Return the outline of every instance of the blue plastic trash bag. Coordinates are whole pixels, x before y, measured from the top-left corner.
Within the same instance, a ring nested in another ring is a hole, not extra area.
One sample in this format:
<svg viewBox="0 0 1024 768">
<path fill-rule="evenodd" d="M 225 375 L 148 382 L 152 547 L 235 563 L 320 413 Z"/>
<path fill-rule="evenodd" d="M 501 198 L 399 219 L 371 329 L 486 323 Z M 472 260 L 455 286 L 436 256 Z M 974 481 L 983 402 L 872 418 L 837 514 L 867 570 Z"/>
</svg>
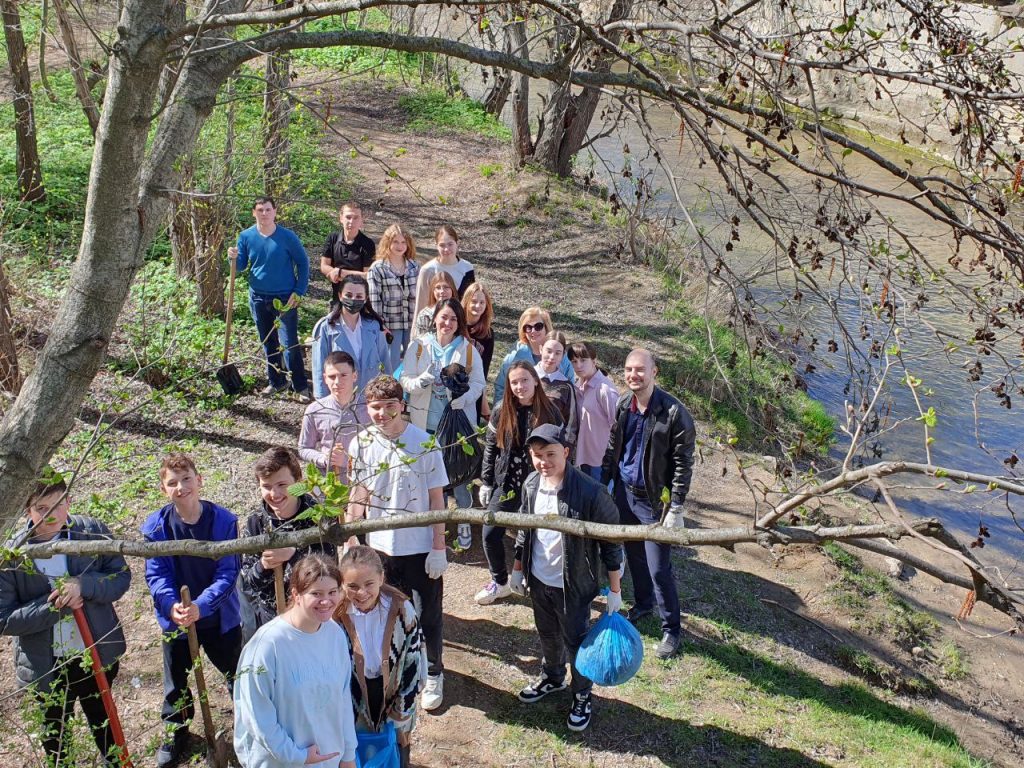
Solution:
<svg viewBox="0 0 1024 768">
<path fill-rule="evenodd" d="M 400 759 L 396 733 L 392 722 L 387 721 L 379 734 L 368 731 L 357 731 L 357 744 L 356 765 L 360 768 L 400 768 Z"/>
<path fill-rule="evenodd" d="M 576 656 L 575 665 L 579 672 L 601 686 L 614 686 L 623 684 L 634 676 L 642 664 L 644 652 L 643 641 L 637 629 L 622 615 L 617 613 L 603 615 L 587 634 Z"/>
</svg>

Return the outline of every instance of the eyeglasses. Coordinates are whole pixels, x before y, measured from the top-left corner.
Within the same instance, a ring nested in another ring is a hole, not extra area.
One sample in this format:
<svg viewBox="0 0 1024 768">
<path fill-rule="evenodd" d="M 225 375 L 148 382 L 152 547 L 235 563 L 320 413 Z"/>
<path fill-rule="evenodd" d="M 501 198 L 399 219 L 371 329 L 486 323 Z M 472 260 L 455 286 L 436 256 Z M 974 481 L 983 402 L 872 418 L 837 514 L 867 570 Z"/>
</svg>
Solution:
<svg viewBox="0 0 1024 768">
<path fill-rule="evenodd" d="M 532 332 L 538 332 L 542 331 L 546 329 L 546 324 L 542 321 L 531 324 L 528 323 L 523 325 L 523 331 L 527 333 Z"/>
</svg>

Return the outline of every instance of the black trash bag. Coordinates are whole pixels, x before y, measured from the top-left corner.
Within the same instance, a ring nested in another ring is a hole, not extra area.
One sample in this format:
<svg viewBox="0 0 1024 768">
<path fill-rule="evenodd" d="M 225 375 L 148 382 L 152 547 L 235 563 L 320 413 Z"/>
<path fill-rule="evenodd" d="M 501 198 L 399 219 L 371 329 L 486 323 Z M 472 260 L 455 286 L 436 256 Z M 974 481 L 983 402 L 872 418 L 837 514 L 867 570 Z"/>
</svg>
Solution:
<svg viewBox="0 0 1024 768">
<path fill-rule="evenodd" d="M 436 429 L 435 436 L 436 443 L 442 450 L 443 459 L 451 488 L 462 485 L 478 477 L 481 469 L 483 454 L 479 436 L 463 410 L 453 409 L 448 403 L 445 407 Z"/>
<path fill-rule="evenodd" d="M 440 381 L 447 388 L 451 394 L 451 398 L 455 399 L 460 397 L 469 391 L 469 375 L 465 367 L 459 363 L 451 363 L 440 371 Z"/>
</svg>

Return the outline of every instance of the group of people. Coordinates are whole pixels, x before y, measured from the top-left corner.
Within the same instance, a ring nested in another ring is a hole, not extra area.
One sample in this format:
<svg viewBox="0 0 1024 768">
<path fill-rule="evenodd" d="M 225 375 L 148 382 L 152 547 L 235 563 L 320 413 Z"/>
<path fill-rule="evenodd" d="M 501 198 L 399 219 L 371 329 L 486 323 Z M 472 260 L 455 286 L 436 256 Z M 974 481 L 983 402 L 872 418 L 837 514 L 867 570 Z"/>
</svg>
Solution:
<svg viewBox="0 0 1024 768">
<path fill-rule="evenodd" d="M 609 523 L 683 526 L 683 505 L 690 486 L 695 438 L 693 421 L 682 403 L 654 384 L 658 370 L 652 353 L 638 348 L 627 354 L 623 374 L 628 391 L 620 395 L 588 342 L 570 343 L 543 308 L 529 307 L 519 318 L 517 343 L 501 362 L 489 400 L 486 391 L 494 349 L 492 295 L 458 252 L 458 234 L 446 225 L 436 232 L 437 257 L 419 267 L 413 235 L 397 224 L 387 228 L 376 245 L 362 231 L 360 206 L 346 202 L 338 212 L 342 228 L 326 241 L 320 271 L 332 284 L 332 307 L 313 329 L 313 396 L 303 416 L 297 447 L 270 447 L 252 467 L 261 502 L 245 521 L 241 536 L 294 531 L 318 525 L 307 512 L 319 499 L 287 493 L 303 476 L 302 461 L 334 474 L 350 488 L 345 520 L 382 519 L 447 508 L 449 495 L 460 508 L 478 504 L 488 509 Z M 354 765 L 358 732 L 393 728 L 405 766 L 418 710 L 434 711 L 444 702 L 443 577 L 448 565 L 445 523 L 422 527 L 385 528 L 337 548 L 328 541 L 217 559 L 182 555 L 147 559 L 146 578 L 163 636 L 165 737 L 156 754 L 158 766 L 175 765 L 184 752 L 194 711 L 187 677 L 193 663 L 184 631 L 193 626 L 200 646 L 224 677 L 235 704 L 235 749 L 245 768 L 307 764 Z M 663 633 L 655 653 L 668 659 L 680 646 L 680 615 L 669 545 L 646 542 L 612 543 L 537 528 L 519 530 L 510 552 L 505 528 L 484 525 L 481 539 L 491 578 L 473 597 L 483 607 L 516 594 L 530 598 L 542 656 L 542 675 L 517 693 L 528 704 L 571 686 L 567 727 L 582 732 L 592 720 L 591 682 L 574 668 L 575 655 L 588 630 L 592 602 L 608 578 L 607 612 L 620 611 L 624 562 L 629 568 L 635 600 L 627 615 L 634 623 L 658 610 Z M 113 604 L 128 589 L 129 571 L 122 557 L 35 558 L 34 569 L 0 569 L 0 633 L 14 635 L 19 683 L 33 690 L 43 711 L 44 748 L 52 764 L 65 764 L 64 722 L 79 699 L 100 751 L 115 763 L 117 752 L 71 617 L 81 607 L 91 626 L 109 679 L 115 678 L 126 643 Z M 296 257 L 296 235 L 276 224 L 274 200 L 261 197 L 252 210 L 257 224 L 239 236 L 236 266 L 250 271 L 250 305 L 268 357 L 268 395 L 289 387 L 303 395 L 308 387 L 294 309 L 308 284 L 308 259 Z M 147 518 L 141 530 L 146 541 L 227 541 L 240 535 L 235 514 L 201 497 L 203 479 L 190 456 L 171 453 L 160 465 L 160 487 L 170 502 Z M 69 514 L 68 488 L 59 476 L 42 481 L 27 503 L 23 541 L 109 538 L 101 521 Z M 454 484 L 432 436 L 445 414 L 457 409 L 484 432 L 480 479 Z M 456 370 L 464 385 L 456 396 L 446 384 Z M 469 526 L 459 526 L 459 545 L 471 546 Z M 187 606 L 179 595 L 183 585 L 196 597 Z"/>
</svg>

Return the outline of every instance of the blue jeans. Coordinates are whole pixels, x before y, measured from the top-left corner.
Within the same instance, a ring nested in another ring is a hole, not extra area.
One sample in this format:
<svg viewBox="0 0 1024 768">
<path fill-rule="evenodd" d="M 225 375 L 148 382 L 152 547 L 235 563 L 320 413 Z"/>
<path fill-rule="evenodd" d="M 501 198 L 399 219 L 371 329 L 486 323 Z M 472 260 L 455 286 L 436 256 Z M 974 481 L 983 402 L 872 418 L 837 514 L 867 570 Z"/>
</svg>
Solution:
<svg viewBox="0 0 1024 768">
<path fill-rule="evenodd" d="M 579 466 L 579 469 L 585 474 L 589 476 L 600 483 L 602 470 L 601 466 L 593 466 L 584 464 Z"/>
<path fill-rule="evenodd" d="M 662 543 L 646 541 L 624 542 L 626 559 L 633 585 L 635 610 L 640 612 L 653 611 L 656 601 L 664 632 L 678 637 L 681 631 L 680 608 L 678 594 L 671 563 L 671 545 Z M 621 482 L 615 481 L 614 497 L 619 510 L 621 525 L 648 525 L 658 523 L 660 519 L 653 510 L 648 499 L 636 496 L 624 488 Z"/>
<path fill-rule="evenodd" d="M 389 353 L 392 371 L 396 370 L 403 361 L 404 354 L 411 339 L 411 331 L 407 329 L 405 330 L 398 330 L 390 329 L 393 336 L 393 341 L 388 346 Z"/>
<path fill-rule="evenodd" d="M 281 311 L 274 308 L 274 299 L 278 300 L 285 305 L 291 295 L 271 295 L 257 294 L 250 292 L 249 299 L 250 310 L 265 352 L 267 363 L 267 375 L 270 384 L 276 388 L 282 388 L 287 385 L 287 378 L 282 362 L 281 345 L 285 346 L 284 360 L 292 379 L 292 389 L 297 392 L 305 391 L 308 387 L 308 381 L 304 363 L 303 352 L 298 336 L 298 316 L 297 309 Z"/>
</svg>

